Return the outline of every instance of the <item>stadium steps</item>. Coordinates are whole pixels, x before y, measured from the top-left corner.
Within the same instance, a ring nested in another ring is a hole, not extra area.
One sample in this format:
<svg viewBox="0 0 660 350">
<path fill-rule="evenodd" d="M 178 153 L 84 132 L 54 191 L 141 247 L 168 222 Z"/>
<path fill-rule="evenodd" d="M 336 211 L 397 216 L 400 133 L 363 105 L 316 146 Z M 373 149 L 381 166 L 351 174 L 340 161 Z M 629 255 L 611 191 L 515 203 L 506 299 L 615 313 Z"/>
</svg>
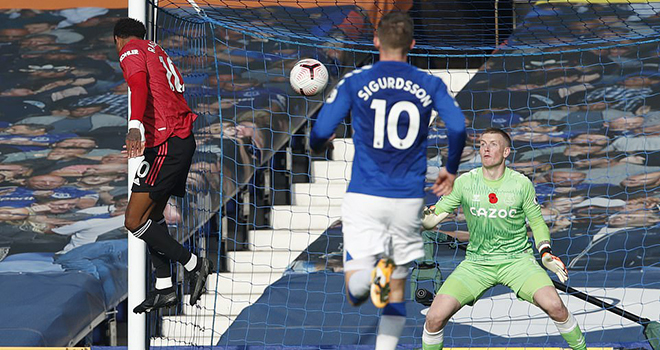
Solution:
<svg viewBox="0 0 660 350">
<path fill-rule="evenodd" d="M 334 161 L 352 162 L 354 158 L 355 151 L 354 146 L 353 139 L 336 139 L 332 141 L 333 146 L 332 155 Z"/>
<path fill-rule="evenodd" d="M 228 252 L 227 261 L 227 267 L 229 271 L 241 273 L 258 273 L 283 272 L 292 260 L 293 261 L 300 253 L 300 251 L 238 251 L 234 252 Z"/>
<path fill-rule="evenodd" d="M 293 206 L 273 206 L 271 210 L 271 224 L 274 229 L 292 229 L 297 231 L 306 229 L 317 230 L 324 230 L 341 217 L 340 206 L 335 206 L 295 205 Z"/>
<path fill-rule="evenodd" d="M 189 295 L 184 298 L 183 316 L 164 316 L 162 324 L 162 332 L 168 338 L 152 338 L 151 345 L 156 346 L 196 345 L 209 346 L 218 342 L 221 336 L 241 312 L 259 298 L 267 287 L 279 279 L 287 266 L 334 222 L 341 217 L 340 205 L 349 181 L 354 152 L 352 139 L 334 139 L 333 161 L 313 161 L 312 172 L 313 183 L 297 183 L 292 186 L 292 205 L 282 206 L 274 206 L 271 210 L 271 223 L 272 229 L 252 231 L 248 234 L 250 251 L 228 252 L 227 261 L 228 272 L 212 274 L 207 282 L 207 290 L 196 306 L 189 306 Z"/>
<path fill-rule="evenodd" d="M 348 183 L 298 183 L 293 185 L 293 201 L 296 206 L 313 206 L 317 207 L 328 206 L 332 206 L 339 207 L 347 188 Z"/>
<path fill-rule="evenodd" d="M 167 335 L 167 337 L 160 340 L 158 338 L 152 339 L 152 345 L 155 345 L 154 341 L 162 345 L 168 346 L 179 345 L 213 345 L 211 342 L 217 343 L 223 333 L 234 320 L 237 316 L 201 315 L 187 315 L 183 316 L 163 316 L 162 321 L 162 334 Z"/>
<path fill-rule="evenodd" d="M 352 162 L 334 160 L 332 161 L 314 161 L 312 164 L 312 176 L 315 184 L 324 184 L 328 183 L 335 184 L 346 184 L 350 179 L 352 171 Z"/>
<path fill-rule="evenodd" d="M 252 251 L 303 251 L 324 232 L 324 229 L 314 230 L 305 229 L 301 230 L 289 229 L 283 230 L 261 230 L 249 232 L 249 246 Z"/>
</svg>

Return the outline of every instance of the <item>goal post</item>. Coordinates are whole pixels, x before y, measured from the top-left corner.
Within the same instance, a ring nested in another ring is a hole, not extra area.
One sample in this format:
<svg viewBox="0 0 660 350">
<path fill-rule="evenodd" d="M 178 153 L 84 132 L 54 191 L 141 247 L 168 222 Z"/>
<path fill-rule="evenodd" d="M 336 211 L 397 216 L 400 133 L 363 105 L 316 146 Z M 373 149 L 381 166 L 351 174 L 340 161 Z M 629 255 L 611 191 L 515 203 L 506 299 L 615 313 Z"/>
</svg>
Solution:
<svg viewBox="0 0 660 350">
<path fill-rule="evenodd" d="M 146 349 L 149 338 L 146 325 L 146 313 L 137 314 L 132 312 L 133 308 L 140 304 L 146 297 L 146 282 L 147 270 L 146 243 L 129 233 L 128 238 L 128 332 L 128 348 L 134 350 L 141 350 Z M 146 24 L 147 6 L 146 0 L 128 0 L 128 17 L 136 19 Z M 131 192 L 132 184 L 138 167 L 144 158 L 144 156 L 128 159 L 128 187 L 129 199 Z M 130 88 L 127 96 L 130 116 Z"/>
</svg>

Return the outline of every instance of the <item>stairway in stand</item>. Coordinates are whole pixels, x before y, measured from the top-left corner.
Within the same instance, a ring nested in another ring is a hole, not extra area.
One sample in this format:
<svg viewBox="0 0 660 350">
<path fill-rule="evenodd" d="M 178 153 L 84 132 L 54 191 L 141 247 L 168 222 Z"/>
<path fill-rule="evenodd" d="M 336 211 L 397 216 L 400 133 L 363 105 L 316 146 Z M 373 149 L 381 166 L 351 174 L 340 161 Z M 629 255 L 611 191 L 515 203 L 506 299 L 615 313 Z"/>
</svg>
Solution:
<svg viewBox="0 0 660 350">
<path fill-rule="evenodd" d="M 354 148 L 352 139 L 334 139 L 333 161 L 313 161 L 311 171 L 313 183 L 297 183 L 292 186 L 292 205 L 273 207 L 271 213 L 271 230 L 249 231 L 249 251 L 228 252 L 228 272 L 212 274 L 207 282 L 207 291 L 195 307 L 188 306 L 188 296 L 186 296 L 183 316 L 164 316 L 162 322 L 162 337 L 152 338 L 151 345 L 156 346 L 191 345 L 214 345 L 240 313 L 244 309 L 256 301 L 268 286 L 279 279 L 287 266 L 310 244 L 320 236 L 330 224 L 340 218 L 340 205 L 350 179 Z"/>
</svg>

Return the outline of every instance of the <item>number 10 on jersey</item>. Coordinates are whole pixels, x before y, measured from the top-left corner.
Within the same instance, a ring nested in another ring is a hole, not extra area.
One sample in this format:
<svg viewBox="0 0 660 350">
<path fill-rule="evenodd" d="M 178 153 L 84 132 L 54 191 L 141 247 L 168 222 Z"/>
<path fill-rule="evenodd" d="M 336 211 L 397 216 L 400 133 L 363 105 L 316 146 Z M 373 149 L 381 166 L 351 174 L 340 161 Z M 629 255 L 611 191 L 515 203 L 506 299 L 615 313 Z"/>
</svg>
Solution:
<svg viewBox="0 0 660 350">
<path fill-rule="evenodd" d="M 387 101 L 382 99 L 374 99 L 371 104 L 370 108 L 375 110 L 374 135 L 373 146 L 376 149 L 382 149 L 384 145 L 385 134 L 387 134 L 388 141 L 394 148 L 402 150 L 410 148 L 414 143 L 418 135 L 420 126 L 420 113 L 418 107 L 413 103 L 409 101 L 400 101 L 394 104 L 387 114 Z M 400 116 L 403 112 L 407 113 L 409 118 L 408 129 L 404 138 L 402 140 L 398 134 L 398 124 Z"/>
</svg>

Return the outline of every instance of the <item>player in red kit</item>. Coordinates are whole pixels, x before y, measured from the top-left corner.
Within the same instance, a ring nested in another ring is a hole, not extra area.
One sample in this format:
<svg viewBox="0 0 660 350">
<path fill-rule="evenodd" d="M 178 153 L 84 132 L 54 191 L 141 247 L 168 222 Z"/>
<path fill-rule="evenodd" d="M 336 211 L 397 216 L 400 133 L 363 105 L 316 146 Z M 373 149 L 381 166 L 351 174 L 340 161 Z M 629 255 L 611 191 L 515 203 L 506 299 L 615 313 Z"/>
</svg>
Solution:
<svg viewBox="0 0 660 350">
<path fill-rule="evenodd" d="M 178 300 L 176 291 L 172 284 L 170 261 L 179 261 L 188 273 L 191 293 L 190 304 L 194 306 L 200 297 L 207 278 L 213 267 L 207 258 L 198 258 L 170 236 L 163 214 L 170 195 L 181 197 L 185 194 L 186 180 L 196 146 L 191 124 L 198 117 L 190 109 L 183 96 L 184 86 L 182 76 L 162 48 L 152 41 L 144 40 L 146 29 L 140 21 L 124 17 L 114 26 L 114 39 L 124 77 L 129 87 L 129 129 L 126 139 L 126 148 L 129 158 L 144 156 L 144 160 L 138 167 L 132 189 L 132 193 L 125 215 L 125 227 L 134 235 L 147 243 L 156 275 L 155 290 L 150 292 L 145 300 L 132 311 L 137 313 L 148 312 L 152 310 L 177 304 Z"/>
</svg>

